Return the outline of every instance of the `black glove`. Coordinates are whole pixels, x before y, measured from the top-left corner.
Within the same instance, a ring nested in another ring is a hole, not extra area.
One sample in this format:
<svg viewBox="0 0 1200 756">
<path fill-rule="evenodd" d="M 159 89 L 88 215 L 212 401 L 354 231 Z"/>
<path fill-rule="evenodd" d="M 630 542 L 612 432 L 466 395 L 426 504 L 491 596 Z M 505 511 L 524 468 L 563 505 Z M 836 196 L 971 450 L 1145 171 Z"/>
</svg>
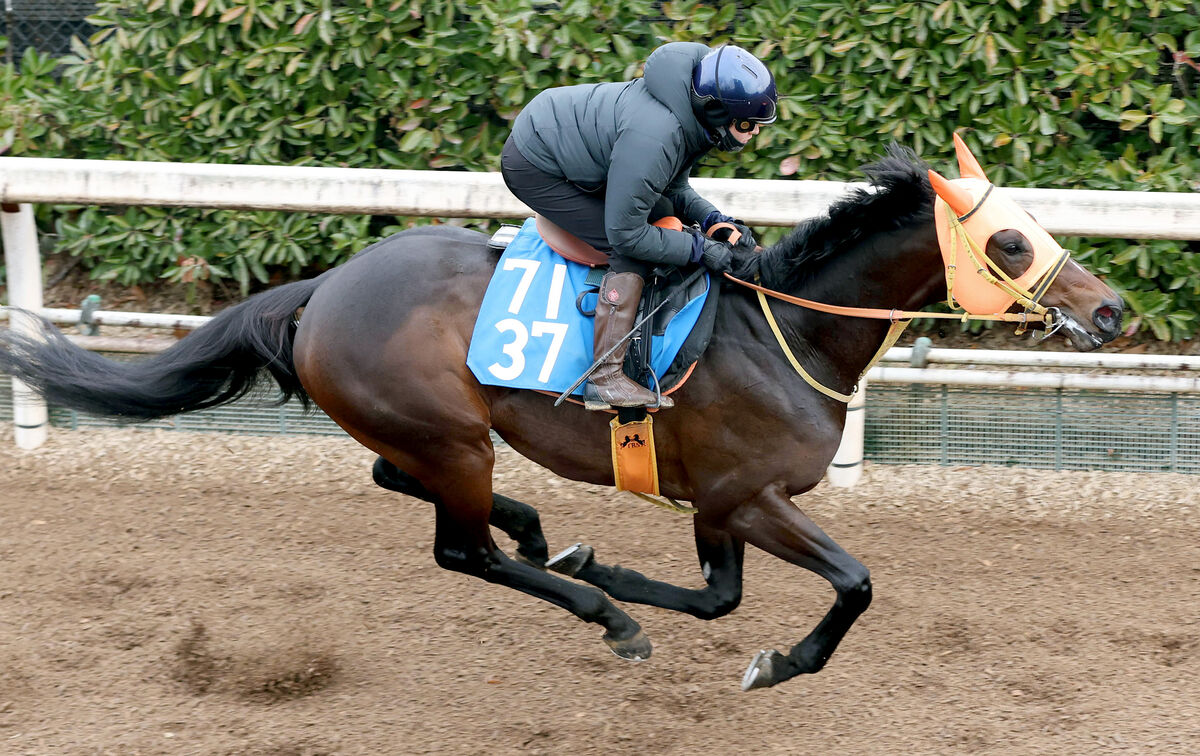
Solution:
<svg viewBox="0 0 1200 756">
<path fill-rule="evenodd" d="M 740 234 L 738 241 L 732 246 L 737 253 L 747 253 L 754 252 L 758 244 L 751 230 L 739 219 L 732 218 L 714 210 L 708 214 L 701 225 L 706 232 L 714 225 L 718 223 L 726 223 L 732 225 Z M 722 241 L 727 241 L 731 233 L 725 229 L 718 229 L 714 237 Z"/>
<path fill-rule="evenodd" d="M 718 275 L 730 271 L 732 267 L 733 250 L 727 242 L 706 237 L 702 238 L 703 249 L 700 261 L 712 272 Z"/>
<path fill-rule="evenodd" d="M 757 248 L 758 244 L 751 230 L 740 221 L 735 220 L 731 222 L 741 235 L 737 242 L 733 246 L 734 250 L 741 253 L 747 253 L 752 252 Z"/>
<path fill-rule="evenodd" d="M 733 249 L 740 253 L 749 253 L 754 251 L 757 246 L 757 242 L 750 229 L 739 221 L 734 220 L 724 221 L 733 226 L 740 235 L 737 241 L 732 244 Z M 715 231 L 713 238 L 725 242 L 727 242 L 732 233 L 728 228 L 720 228 Z"/>
</svg>

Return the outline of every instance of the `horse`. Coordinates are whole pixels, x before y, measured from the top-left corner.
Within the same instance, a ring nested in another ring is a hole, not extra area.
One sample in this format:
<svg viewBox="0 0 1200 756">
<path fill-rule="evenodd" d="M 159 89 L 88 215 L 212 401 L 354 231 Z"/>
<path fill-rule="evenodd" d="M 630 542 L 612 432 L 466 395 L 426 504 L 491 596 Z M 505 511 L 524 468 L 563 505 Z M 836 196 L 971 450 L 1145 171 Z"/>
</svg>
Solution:
<svg viewBox="0 0 1200 756">
<path fill-rule="evenodd" d="M 729 614 L 740 603 L 745 544 L 822 576 L 836 592 L 835 602 L 813 630 L 787 651 L 759 651 L 742 678 L 742 689 L 764 688 L 821 669 L 873 597 L 869 571 L 804 514 L 792 500 L 819 484 L 840 443 L 847 405 L 797 377 L 751 291 L 725 279 L 709 344 L 687 381 L 674 392 L 675 408 L 655 413 L 655 439 L 661 494 L 693 505 L 694 537 L 703 587 L 688 588 L 654 580 L 628 568 L 602 564 L 587 546 L 552 561 L 536 508 L 493 490 L 493 431 L 516 451 L 562 478 L 613 486 L 608 415 L 570 404 L 559 407 L 547 393 L 482 385 L 465 365 L 473 323 L 498 259 L 483 233 L 456 227 L 415 227 L 379 241 L 329 272 L 252 295 L 153 358 L 131 363 L 111 361 L 77 347 L 44 320 L 36 337 L 0 331 L 0 370 L 20 379 L 53 404 L 136 422 L 229 403 L 270 375 L 286 400 L 315 403 L 355 440 L 378 455 L 372 471 L 377 485 L 433 504 L 436 526 L 434 557 L 437 565 L 546 600 L 605 630 L 601 639 L 620 657 L 648 659 L 653 647 L 637 622 L 613 602 L 642 603 L 708 620 Z M 735 274 L 773 292 L 851 306 L 915 311 L 951 296 L 935 222 L 934 174 L 911 150 L 892 144 L 878 161 L 864 168 L 869 184 L 852 190 L 820 217 L 803 220 L 776 245 L 737 257 Z M 889 321 L 776 304 L 773 315 L 786 346 L 817 382 L 849 394 L 890 328 Z M 1124 307 L 1114 291 L 1071 260 L 1038 294 L 1075 348 L 1089 351 L 1118 336 Z M 1029 267 L 1033 246 L 1026 233 L 1002 226 L 985 238 L 981 249 L 994 269 L 1015 277 Z M 517 543 L 513 557 L 496 547 L 491 526 L 509 535 Z"/>
</svg>

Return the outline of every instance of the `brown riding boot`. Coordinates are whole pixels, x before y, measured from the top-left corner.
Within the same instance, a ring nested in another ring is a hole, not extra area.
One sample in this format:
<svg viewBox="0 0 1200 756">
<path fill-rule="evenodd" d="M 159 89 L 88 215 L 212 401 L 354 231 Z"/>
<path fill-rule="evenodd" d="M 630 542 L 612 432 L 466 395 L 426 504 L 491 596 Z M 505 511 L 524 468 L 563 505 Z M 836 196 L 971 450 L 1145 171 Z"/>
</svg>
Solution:
<svg viewBox="0 0 1200 756">
<path fill-rule="evenodd" d="M 596 308 L 594 342 L 594 359 L 598 360 L 631 330 L 636 320 L 637 308 L 644 284 L 642 277 L 633 272 L 619 273 L 607 272 L 602 280 Z M 590 377 L 585 392 L 585 407 L 590 410 L 603 410 L 615 407 L 637 407 L 656 404 L 656 396 L 654 392 L 630 379 L 622 370 L 628 347 L 627 341 L 609 355 Z M 658 406 L 665 409 L 674 405 L 669 397 L 663 396 Z"/>
</svg>

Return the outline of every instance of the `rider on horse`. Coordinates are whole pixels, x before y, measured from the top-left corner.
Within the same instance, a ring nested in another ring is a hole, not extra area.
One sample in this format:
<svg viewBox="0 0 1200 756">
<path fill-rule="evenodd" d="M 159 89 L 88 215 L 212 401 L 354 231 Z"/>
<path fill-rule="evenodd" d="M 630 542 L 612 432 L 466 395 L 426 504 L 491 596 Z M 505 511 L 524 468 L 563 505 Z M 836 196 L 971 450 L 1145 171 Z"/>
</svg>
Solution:
<svg viewBox="0 0 1200 756">
<path fill-rule="evenodd" d="M 773 76 L 757 58 L 739 47 L 726 45 L 713 49 L 698 43 L 676 42 L 658 47 L 646 60 L 643 78 L 627 82 L 568 86 L 543 91 L 519 114 L 502 153 L 501 171 L 508 188 L 532 209 L 609 256 L 609 271 L 602 280 L 596 312 L 594 354 L 597 361 L 631 330 L 646 276 L 657 265 L 682 266 L 701 262 L 717 275 L 730 270 L 734 247 L 703 234 L 718 222 L 732 223 L 741 233 L 735 248 L 753 250 L 756 241 L 743 223 L 724 215 L 692 189 L 688 180 L 693 165 L 713 148 L 733 152 L 741 150 L 763 125 L 776 119 L 776 91 Z M 591 376 L 585 396 L 588 409 L 653 405 L 656 394 L 628 378 L 622 370 L 626 346 L 615 350 Z M 653 221 L 673 215 L 699 227 L 677 231 L 652 226 Z M 672 406 L 670 398 L 663 396 L 660 407 Z"/>
</svg>

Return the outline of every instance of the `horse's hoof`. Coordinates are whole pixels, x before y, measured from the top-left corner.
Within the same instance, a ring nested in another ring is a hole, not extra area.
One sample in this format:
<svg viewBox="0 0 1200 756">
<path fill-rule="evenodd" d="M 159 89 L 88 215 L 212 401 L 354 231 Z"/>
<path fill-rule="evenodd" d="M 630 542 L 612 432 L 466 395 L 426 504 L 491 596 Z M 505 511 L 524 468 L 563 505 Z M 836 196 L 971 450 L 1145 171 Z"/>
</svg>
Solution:
<svg viewBox="0 0 1200 756">
<path fill-rule="evenodd" d="M 650 658 L 652 651 L 652 645 L 645 633 L 640 629 L 631 637 L 624 640 L 617 640 L 612 638 L 606 633 L 602 639 L 616 655 L 624 659 L 635 661 L 642 661 Z"/>
<path fill-rule="evenodd" d="M 586 546 L 581 543 L 577 543 L 550 558 L 545 564 L 546 568 L 572 578 L 582 569 L 592 562 L 594 551 L 590 546 Z"/>
<path fill-rule="evenodd" d="M 741 690 L 747 691 L 757 688 L 763 688 L 772 686 L 776 683 L 775 674 L 775 662 L 784 658 L 777 650 L 760 650 L 754 657 L 743 677 L 741 684 Z"/>
</svg>

